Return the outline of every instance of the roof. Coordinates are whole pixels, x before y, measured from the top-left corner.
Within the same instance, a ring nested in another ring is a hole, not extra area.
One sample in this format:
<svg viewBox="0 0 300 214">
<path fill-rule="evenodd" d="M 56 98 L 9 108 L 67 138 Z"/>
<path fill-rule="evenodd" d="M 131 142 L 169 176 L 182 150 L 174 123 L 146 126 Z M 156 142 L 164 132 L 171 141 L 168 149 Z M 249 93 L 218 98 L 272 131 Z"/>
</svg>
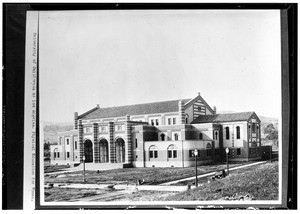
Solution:
<svg viewBox="0 0 300 214">
<path fill-rule="evenodd" d="M 211 123 L 226 122 L 243 121 L 247 121 L 253 116 L 255 116 L 259 121 L 259 119 L 255 113 L 256 112 L 243 112 L 239 113 L 235 113 L 221 114 L 205 115 L 201 115 L 191 122 L 192 124 L 203 123 Z"/>
<path fill-rule="evenodd" d="M 153 114 L 160 113 L 175 112 L 179 111 L 179 104 L 177 103 L 181 100 L 174 100 L 170 101 L 167 101 L 150 103 L 131 105 L 114 107 L 102 108 L 95 108 L 89 111 L 78 116 L 78 119 L 96 119 L 101 118 L 120 117 L 128 115 L 134 115 Z M 190 99 L 182 99 L 183 103 L 187 103 Z"/>
</svg>

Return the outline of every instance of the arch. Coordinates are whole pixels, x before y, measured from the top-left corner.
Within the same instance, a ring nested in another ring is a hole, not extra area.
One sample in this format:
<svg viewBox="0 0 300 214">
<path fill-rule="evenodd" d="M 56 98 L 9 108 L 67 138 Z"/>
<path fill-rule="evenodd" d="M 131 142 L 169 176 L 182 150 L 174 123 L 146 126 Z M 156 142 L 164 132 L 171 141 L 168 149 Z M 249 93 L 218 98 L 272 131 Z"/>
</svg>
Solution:
<svg viewBox="0 0 300 214">
<path fill-rule="evenodd" d="M 118 137 L 115 142 L 116 148 L 116 162 L 118 163 L 125 162 L 125 142 L 123 138 Z"/>
<path fill-rule="evenodd" d="M 84 142 L 84 149 L 85 161 L 86 163 L 91 162 L 93 162 L 93 144 L 91 140 L 87 139 Z"/>
<path fill-rule="evenodd" d="M 185 114 L 185 123 L 188 124 L 189 115 L 187 114 Z"/>
<path fill-rule="evenodd" d="M 159 136 L 161 137 L 161 141 L 165 141 L 165 134 L 163 133 Z"/>
<path fill-rule="evenodd" d="M 149 159 L 158 158 L 158 148 L 156 146 L 152 145 L 149 147 Z"/>
<path fill-rule="evenodd" d="M 176 132 L 174 135 L 174 138 L 177 142 L 178 138 L 178 134 Z"/>
<path fill-rule="evenodd" d="M 101 138 L 103 139 L 100 139 L 99 144 L 99 155 L 100 163 L 103 163 L 108 162 L 108 142 L 105 138 Z"/>
<path fill-rule="evenodd" d="M 240 126 L 237 126 L 236 129 L 236 139 L 240 139 Z"/>
<path fill-rule="evenodd" d="M 177 158 L 177 150 L 178 150 L 177 146 L 176 146 L 173 144 L 172 144 L 168 146 L 167 151 L 167 155 L 168 159 L 171 158 Z"/>
<path fill-rule="evenodd" d="M 203 140 L 203 133 L 199 133 L 199 140 Z"/>
<path fill-rule="evenodd" d="M 57 148 L 56 147 L 53 151 L 54 159 L 55 161 L 55 158 L 59 158 L 59 149 Z"/>
<path fill-rule="evenodd" d="M 225 138 L 226 140 L 230 139 L 229 128 L 230 127 L 225 127 Z"/>
</svg>

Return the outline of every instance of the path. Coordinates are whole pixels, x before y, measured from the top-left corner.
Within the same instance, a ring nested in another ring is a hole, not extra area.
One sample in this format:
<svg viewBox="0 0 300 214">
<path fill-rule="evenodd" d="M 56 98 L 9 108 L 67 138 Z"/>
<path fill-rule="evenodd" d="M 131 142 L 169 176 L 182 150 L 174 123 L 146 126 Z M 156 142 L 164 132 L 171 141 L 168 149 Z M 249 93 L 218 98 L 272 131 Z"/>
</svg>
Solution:
<svg viewBox="0 0 300 214">
<path fill-rule="evenodd" d="M 268 162 L 266 161 L 259 161 L 261 162 L 257 162 L 253 163 L 240 166 L 232 168 L 229 168 L 229 172 L 232 171 L 243 168 L 252 166 L 262 164 Z M 191 177 L 183 179 L 173 181 L 160 184 L 161 185 L 170 185 L 181 182 L 195 179 L 195 176 Z M 210 172 L 212 173 L 208 173 L 197 176 L 197 178 L 202 178 L 215 175 L 216 172 Z"/>
</svg>

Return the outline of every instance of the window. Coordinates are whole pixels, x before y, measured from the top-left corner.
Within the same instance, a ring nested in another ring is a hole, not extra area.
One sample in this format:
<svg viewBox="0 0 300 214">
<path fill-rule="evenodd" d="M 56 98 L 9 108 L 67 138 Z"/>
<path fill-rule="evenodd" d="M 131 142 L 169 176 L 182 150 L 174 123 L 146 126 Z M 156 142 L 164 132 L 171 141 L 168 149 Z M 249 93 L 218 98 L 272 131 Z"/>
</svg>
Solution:
<svg viewBox="0 0 300 214">
<path fill-rule="evenodd" d="M 156 125 L 159 125 L 158 119 L 156 119 Z"/>
<path fill-rule="evenodd" d="M 136 155 L 136 160 L 138 157 L 138 155 Z"/>
<path fill-rule="evenodd" d="M 176 118 L 173 118 L 173 124 L 176 124 Z"/>
<path fill-rule="evenodd" d="M 122 130 L 122 126 L 120 125 L 117 126 L 119 132 L 120 131 Z"/>
<path fill-rule="evenodd" d="M 160 136 L 161 136 L 161 141 L 165 141 L 165 134 L 162 133 Z"/>
<path fill-rule="evenodd" d="M 154 126 L 154 120 L 151 120 L 151 125 Z"/>
<path fill-rule="evenodd" d="M 236 135 L 237 139 L 240 139 L 240 127 L 238 125 L 236 128 Z"/>
<path fill-rule="evenodd" d="M 67 153 L 67 157 L 68 159 L 70 155 L 68 151 Z"/>
<path fill-rule="evenodd" d="M 178 134 L 176 132 L 174 135 L 174 139 L 177 140 L 178 140 Z"/>
<path fill-rule="evenodd" d="M 75 146 L 74 146 L 76 150 L 77 148 L 77 141 L 75 141 Z"/>
<path fill-rule="evenodd" d="M 67 143 L 68 146 L 69 144 L 69 139 L 66 139 Z"/>
<path fill-rule="evenodd" d="M 137 139 L 136 137 L 135 140 L 135 147 L 138 148 Z"/>
<path fill-rule="evenodd" d="M 54 158 L 56 158 L 56 152 L 54 152 Z"/>
<path fill-rule="evenodd" d="M 199 140 L 203 140 L 203 134 L 201 133 L 199 133 Z"/>
<path fill-rule="evenodd" d="M 218 131 L 216 131 L 215 134 L 215 140 L 218 140 Z"/>
<path fill-rule="evenodd" d="M 158 158 L 158 154 L 157 147 L 156 148 L 153 144 L 153 146 L 150 146 L 149 149 L 149 156 L 150 160 L 152 158 Z"/>
<path fill-rule="evenodd" d="M 210 155 L 211 157 L 211 149 L 208 149 L 206 150 L 208 158 Z"/>
<path fill-rule="evenodd" d="M 225 130 L 225 138 L 227 141 L 230 137 L 229 132 L 229 127 L 226 127 Z"/>
<path fill-rule="evenodd" d="M 61 157 L 60 156 L 60 153 L 58 151 L 57 153 L 57 158 Z"/>
<path fill-rule="evenodd" d="M 186 114 L 185 119 L 186 124 L 188 124 L 188 120 L 189 116 L 190 115 Z"/>
<path fill-rule="evenodd" d="M 168 158 L 177 158 L 177 147 L 174 145 L 170 145 L 168 148 L 167 155 L 168 153 Z"/>
<path fill-rule="evenodd" d="M 256 127 L 254 123 L 252 125 L 252 132 L 256 132 Z"/>
<path fill-rule="evenodd" d="M 171 125 L 171 118 L 168 118 L 168 125 Z"/>
<path fill-rule="evenodd" d="M 241 149 L 239 148 L 237 148 L 237 155 L 241 155 Z"/>
</svg>

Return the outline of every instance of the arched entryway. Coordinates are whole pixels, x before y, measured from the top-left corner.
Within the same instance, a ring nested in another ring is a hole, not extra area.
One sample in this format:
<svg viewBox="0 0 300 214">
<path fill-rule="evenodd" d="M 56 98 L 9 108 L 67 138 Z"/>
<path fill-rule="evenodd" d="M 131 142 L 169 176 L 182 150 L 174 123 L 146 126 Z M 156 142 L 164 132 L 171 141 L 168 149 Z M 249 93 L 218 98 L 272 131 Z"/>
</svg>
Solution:
<svg viewBox="0 0 300 214">
<path fill-rule="evenodd" d="M 103 163 L 108 162 L 108 141 L 105 139 L 101 139 L 99 143 L 99 151 L 100 159 L 100 163 Z"/>
<path fill-rule="evenodd" d="M 117 138 L 116 141 L 116 161 L 117 163 L 124 162 L 125 162 L 125 141 L 121 138 Z"/>
<path fill-rule="evenodd" d="M 86 162 L 93 162 L 93 145 L 91 140 L 87 139 L 86 141 L 85 139 L 84 145 L 85 161 Z"/>
</svg>

